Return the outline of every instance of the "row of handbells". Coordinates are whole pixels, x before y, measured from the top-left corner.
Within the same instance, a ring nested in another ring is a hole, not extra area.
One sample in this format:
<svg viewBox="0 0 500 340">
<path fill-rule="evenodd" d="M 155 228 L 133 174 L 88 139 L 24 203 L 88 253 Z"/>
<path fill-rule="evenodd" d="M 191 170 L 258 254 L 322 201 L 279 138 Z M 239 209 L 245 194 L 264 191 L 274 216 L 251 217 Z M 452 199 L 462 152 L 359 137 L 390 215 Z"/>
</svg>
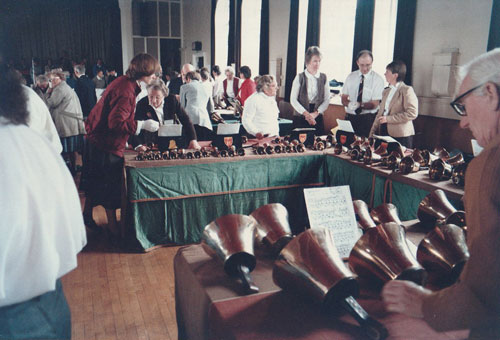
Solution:
<svg viewBox="0 0 500 340">
<path fill-rule="evenodd" d="M 366 337 L 373 339 L 385 339 L 388 335 L 387 328 L 367 314 L 355 299 L 359 295 L 360 285 L 378 291 L 388 280 L 409 280 L 423 286 L 427 281 L 436 288 L 452 284 L 458 277 L 469 255 L 466 243 L 465 213 L 454 208 L 442 190 L 436 190 L 425 197 L 419 206 L 417 215 L 420 220 L 420 228 L 431 228 L 417 247 L 406 239 L 406 230 L 398 216 L 396 207 L 391 204 L 384 204 L 370 211 L 363 201 L 353 201 L 357 222 L 363 233 L 350 253 L 347 267 L 339 255 L 331 229 L 325 228 L 308 229 L 296 236 L 292 234 L 286 208 L 280 204 L 268 204 L 257 209 L 250 216 L 237 214 L 222 216 L 206 226 L 202 238 L 202 244 L 207 253 L 216 255 L 223 260 L 225 273 L 240 278 L 245 294 L 257 293 L 259 289 L 253 282 L 249 274 L 258 264 L 254 253 L 254 243 L 262 247 L 275 259 L 273 269 L 273 280 L 281 288 L 307 298 L 326 310 L 335 311 L 342 307 L 357 320 Z"/>
</svg>

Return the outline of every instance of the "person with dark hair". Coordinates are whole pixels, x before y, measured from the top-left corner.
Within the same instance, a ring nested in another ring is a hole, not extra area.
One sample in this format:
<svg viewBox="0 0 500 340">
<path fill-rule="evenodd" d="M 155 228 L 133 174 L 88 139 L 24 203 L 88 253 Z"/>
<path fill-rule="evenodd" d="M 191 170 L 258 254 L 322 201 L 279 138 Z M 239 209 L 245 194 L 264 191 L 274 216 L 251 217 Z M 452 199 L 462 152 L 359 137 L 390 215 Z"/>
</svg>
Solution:
<svg viewBox="0 0 500 340">
<path fill-rule="evenodd" d="M 170 94 L 167 88 L 162 80 L 156 80 L 147 85 L 148 96 L 142 99 L 137 103 L 135 116 L 137 120 L 141 120 L 152 119 L 158 121 L 160 125 L 173 124 L 182 124 L 183 135 L 189 143 L 188 146 L 189 149 L 200 149 L 194 127 L 189 117 L 174 95 Z M 136 151 L 145 151 L 145 147 L 147 143 L 153 143 L 157 144 L 158 134 L 154 132 L 143 131 L 138 135 L 131 136 L 130 142 Z"/>
<path fill-rule="evenodd" d="M 106 78 L 105 76 L 106 82 L 106 86 L 107 86 L 113 81 L 117 78 L 117 73 L 115 68 L 113 67 L 109 67 L 108 71 L 106 73 Z"/>
<path fill-rule="evenodd" d="M 98 58 L 95 65 L 93 67 L 92 72 L 93 72 L 92 74 L 94 77 L 97 76 L 99 71 L 102 71 L 104 75 L 105 71 L 106 73 L 106 68 L 102 59 L 100 58 Z"/>
<path fill-rule="evenodd" d="M 279 86 L 271 75 L 264 75 L 257 78 L 256 92 L 249 97 L 244 108 L 242 119 L 243 126 L 248 133 L 256 138 L 261 139 L 266 136 L 275 136 L 279 135 L 279 123 L 278 121 L 279 111 L 276 100 L 276 94 Z"/>
<path fill-rule="evenodd" d="M 0 153 L 0 208 L 2 216 L 0 225 L 0 339 L 71 339 L 71 317 L 70 310 L 63 291 L 60 278 L 72 270 L 77 266 L 77 255 L 86 244 L 86 236 L 80 209 L 80 202 L 74 181 L 59 154 L 44 137 L 26 126 L 29 117 L 26 92 L 21 84 L 21 76 L 14 71 L 0 66 L 0 142 L 2 146 Z"/>
<path fill-rule="evenodd" d="M 240 78 L 242 81 L 238 94 L 237 99 L 241 105 L 242 106 L 244 107 L 246 99 L 254 93 L 256 92 L 256 85 L 254 81 L 252 80 L 251 75 L 251 69 L 247 66 L 242 66 L 240 69 Z"/>
<path fill-rule="evenodd" d="M 83 140 L 85 132 L 82 109 L 77 95 L 74 90 L 67 85 L 65 79 L 65 73 L 60 70 L 53 70 L 48 74 L 49 80 L 49 90 L 47 91 L 46 102 L 60 138 L 63 149 L 62 154 L 66 161 L 72 173 L 76 174 L 76 159 L 77 153 L 83 151 Z"/>
<path fill-rule="evenodd" d="M 290 99 L 292 106 L 296 112 L 293 121 L 293 128 L 316 128 L 316 135 L 324 135 L 323 114 L 329 106 L 330 98 L 330 93 L 329 86 L 326 74 L 318 72 L 321 62 L 322 54 L 317 46 L 311 46 L 306 50 L 305 59 L 306 69 L 296 76 L 292 84 Z"/>
<path fill-rule="evenodd" d="M 35 84 L 33 88 L 34 91 L 39 95 L 41 99 L 45 100 L 45 98 L 47 91 L 49 87 L 49 80 L 47 76 L 45 75 L 38 75 L 36 78 Z"/>
<path fill-rule="evenodd" d="M 149 84 L 160 70 L 160 66 L 157 60 L 149 54 L 142 53 L 135 56 L 131 61 L 125 76 L 119 77 L 108 86 L 99 100 L 90 113 L 86 122 L 87 142 L 85 147 L 81 186 L 86 191 L 86 200 L 83 214 L 87 227 L 95 229 L 96 225 L 92 218 L 92 206 L 104 205 L 108 221 L 108 230 L 112 236 L 119 237 L 116 215 L 116 211 L 121 205 L 121 182 L 123 162 L 123 155 L 128 138 L 132 135 L 138 135 L 143 129 L 155 133 L 159 127 L 158 122 L 152 119 L 140 120 L 135 120 L 136 97 L 141 91 L 141 83 Z"/>
<path fill-rule="evenodd" d="M 74 73 L 76 80 L 75 91 L 79 98 L 82 109 L 84 119 L 86 119 L 92 109 L 96 105 L 97 100 L 94 82 L 86 75 L 86 69 L 84 64 L 80 64 L 74 66 Z"/>
<path fill-rule="evenodd" d="M 347 118 L 351 123 L 356 134 L 360 136 L 368 136 L 380 104 L 384 87 L 384 81 L 382 77 L 372 70 L 373 58 L 371 51 L 367 50 L 362 50 L 357 54 L 356 62 L 358 69 L 348 75 L 343 85 L 341 99 L 346 111 Z"/>
<path fill-rule="evenodd" d="M 191 120 L 194 126 L 198 140 L 211 140 L 212 129 L 209 113 L 208 111 L 213 112 L 213 107 L 209 107 L 211 102 L 209 99 L 209 95 L 199 80 L 195 72 L 191 71 L 185 74 L 184 77 L 187 83 L 181 86 L 180 95 L 180 106 L 184 109 Z"/>
<path fill-rule="evenodd" d="M 101 70 L 97 70 L 97 74 L 96 75 L 92 80 L 94 83 L 96 89 L 102 89 L 106 88 L 106 81 L 104 76 L 104 72 Z"/>
<path fill-rule="evenodd" d="M 406 65 L 401 61 L 394 61 L 386 66 L 385 78 L 390 85 L 383 92 L 382 100 L 376 117 L 369 134 L 370 138 L 374 135 L 391 136 L 407 148 L 413 148 L 413 137 L 415 133 L 412 121 L 418 117 L 418 99 L 412 87 L 405 84 L 404 81 L 406 74 Z"/>
</svg>

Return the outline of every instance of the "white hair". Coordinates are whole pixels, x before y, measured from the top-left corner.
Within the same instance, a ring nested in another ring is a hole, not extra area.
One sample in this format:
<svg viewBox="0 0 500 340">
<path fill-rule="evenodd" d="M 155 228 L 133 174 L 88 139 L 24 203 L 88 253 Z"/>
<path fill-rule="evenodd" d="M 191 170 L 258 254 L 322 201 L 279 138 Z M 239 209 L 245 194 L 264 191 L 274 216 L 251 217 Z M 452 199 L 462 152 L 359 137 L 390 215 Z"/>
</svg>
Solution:
<svg viewBox="0 0 500 340">
<path fill-rule="evenodd" d="M 235 73 L 235 71 L 233 67 L 229 66 L 228 65 L 225 69 L 225 72 L 229 72 L 234 75 Z"/>
<path fill-rule="evenodd" d="M 480 85 L 489 82 L 493 83 L 499 87 L 500 87 L 500 47 L 478 56 L 466 64 L 459 68 L 458 80 L 457 84 L 461 84 L 466 77 L 469 76 L 472 82 L 472 87 Z"/>
</svg>

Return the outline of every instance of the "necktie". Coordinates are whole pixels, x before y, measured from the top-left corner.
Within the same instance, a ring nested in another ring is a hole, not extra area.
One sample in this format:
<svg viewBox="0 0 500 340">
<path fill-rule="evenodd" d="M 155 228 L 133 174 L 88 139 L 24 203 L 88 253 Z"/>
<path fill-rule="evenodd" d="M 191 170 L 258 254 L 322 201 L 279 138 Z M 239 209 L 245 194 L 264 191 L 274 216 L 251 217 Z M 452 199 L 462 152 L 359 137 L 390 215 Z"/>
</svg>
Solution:
<svg viewBox="0 0 500 340">
<path fill-rule="evenodd" d="M 361 75 L 361 78 L 358 91 L 357 101 L 359 104 L 359 106 L 355 111 L 356 114 L 360 114 L 362 110 L 361 105 L 362 101 L 362 97 L 364 84 L 364 75 Z"/>
</svg>

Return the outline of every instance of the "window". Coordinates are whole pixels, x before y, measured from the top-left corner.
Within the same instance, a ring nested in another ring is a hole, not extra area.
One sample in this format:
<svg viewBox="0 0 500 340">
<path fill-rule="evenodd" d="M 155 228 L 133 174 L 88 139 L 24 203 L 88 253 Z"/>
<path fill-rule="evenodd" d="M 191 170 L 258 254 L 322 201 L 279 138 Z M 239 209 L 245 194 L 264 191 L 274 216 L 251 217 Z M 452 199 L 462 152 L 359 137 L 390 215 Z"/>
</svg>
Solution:
<svg viewBox="0 0 500 340">
<path fill-rule="evenodd" d="M 229 27 L 229 0 L 218 0 L 215 13 L 215 63 L 221 68 L 221 72 L 224 72 L 224 69 L 227 65 L 228 49 Z"/>
<path fill-rule="evenodd" d="M 396 24 L 398 0 L 378 0 L 375 4 L 373 35 L 372 49 L 373 48 L 374 61 L 372 69 L 382 76 L 385 72 L 385 67 L 391 62 L 393 58 Z"/>
<path fill-rule="evenodd" d="M 260 40 L 261 7 L 261 1 L 253 0 L 243 0 L 242 5 L 241 34 L 242 38 L 241 41 L 241 66 L 247 65 L 246 66 L 250 67 L 252 74 L 252 78 L 259 74 L 259 62 Z"/>
<path fill-rule="evenodd" d="M 350 0 L 339 0 L 335 1 L 323 1 L 321 11 L 320 46 L 323 56 L 322 60 L 321 71 L 326 74 L 329 80 L 335 79 L 341 82 L 344 82 L 352 67 L 354 27 L 355 25 L 356 5 L 356 1 Z"/>
<path fill-rule="evenodd" d="M 305 56 L 306 37 L 307 27 L 308 0 L 299 0 L 299 14 L 298 23 L 297 46 L 297 73 L 302 72 L 305 68 L 304 62 Z M 322 2 L 325 3 L 325 1 Z"/>
</svg>

